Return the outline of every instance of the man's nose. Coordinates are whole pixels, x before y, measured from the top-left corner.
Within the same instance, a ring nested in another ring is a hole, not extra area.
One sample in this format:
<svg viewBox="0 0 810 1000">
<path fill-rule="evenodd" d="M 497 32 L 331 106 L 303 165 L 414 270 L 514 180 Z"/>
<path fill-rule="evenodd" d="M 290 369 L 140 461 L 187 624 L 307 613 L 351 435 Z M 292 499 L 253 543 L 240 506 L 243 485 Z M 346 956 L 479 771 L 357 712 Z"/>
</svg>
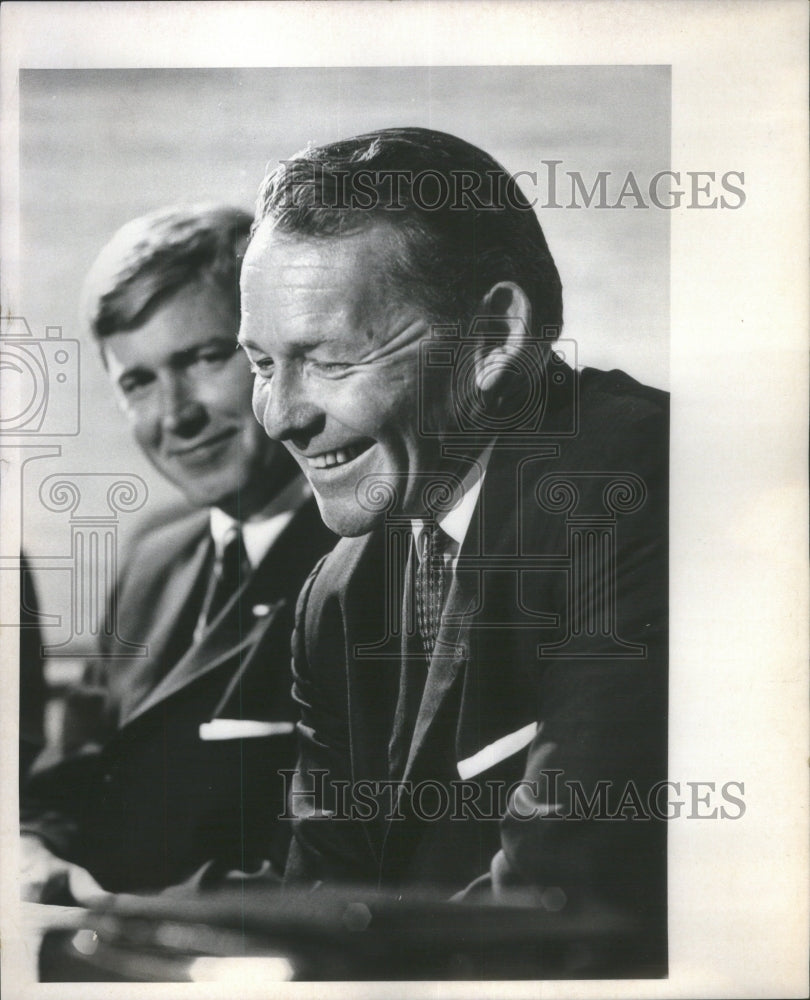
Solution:
<svg viewBox="0 0 810 1000">
<path fill-rule="evenodd" d="M 162 388 L 161 426 L 166 433 L 188 438 L 193 437 L 203 429 L 209 418 L 204 405 L 180 376 L 171 376 L 164 381 Z"/>
<path fill-rule="evenodd" d="M 323 411 L 306 393 L 297 374 L 284 372 L 277 367 L 271 382 L 255 381 L 253 402 L 255 415 L 270 438 L 280 441 L 304 442 L 318 431 L 323 422 Z"/>
</svg>

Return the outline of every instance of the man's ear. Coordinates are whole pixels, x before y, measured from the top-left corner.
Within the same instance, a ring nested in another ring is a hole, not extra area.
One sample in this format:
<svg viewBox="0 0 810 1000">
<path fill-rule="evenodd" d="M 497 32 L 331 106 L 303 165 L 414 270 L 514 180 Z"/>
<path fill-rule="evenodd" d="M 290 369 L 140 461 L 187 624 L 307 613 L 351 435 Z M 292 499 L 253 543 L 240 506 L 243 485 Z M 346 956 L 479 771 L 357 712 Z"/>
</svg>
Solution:
<svg viewBox="0 0 810 1000">
<path fill-rule="evenodd" d="M 514 282 L 504 281 L 494 284 L 482 299 L 479 306 L 475 328 L 471 333 L 474 339 L 481 339 L 476 361 L 476 387 L 481 396 L 494 402 L 512 377 L 522 369 L 520 357 L 525 351 L 531 336 L 532 311 L 531 304 L 524 290 Z"/>
</svg>

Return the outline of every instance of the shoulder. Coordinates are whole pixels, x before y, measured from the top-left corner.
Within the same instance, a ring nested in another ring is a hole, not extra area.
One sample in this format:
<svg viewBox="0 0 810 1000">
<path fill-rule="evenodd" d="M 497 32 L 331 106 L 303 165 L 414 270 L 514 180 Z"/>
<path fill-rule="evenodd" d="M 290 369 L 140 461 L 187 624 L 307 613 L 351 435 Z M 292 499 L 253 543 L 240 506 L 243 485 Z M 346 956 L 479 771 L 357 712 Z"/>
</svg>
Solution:
<svg viewBox="0 0 810 1000">
<path fill-rule="evenodd" d="M 340 538 L 334 548 L 320 559 L 310 574 L 301 597 L 305 599 L 313 592 L 323 601 L 330 596 L 340 597 L 345 594 L 352 582 L 362 570 L 370 551 L 376 547 L 374 543 L 376 532 L 361 536 Z"/>
<path fill-rule="evenodd" d="M 668 463 L 669 427 L 669 394 L 663 390 L 643 384 L 621 370 L 604 371 L 592 368 L 586 368 L 577 373 L 574 406 L 573 436 L 562 447 L 562 454 L 587 462 L 595 469 L 603 467 L 618 468 L 617 463 L 626 468 L 664 468 Z"/>
<path fill-rule="evenodd" d="M 329 649 L 329 656 L 333 655 L 335 643 L 342 649 L 343 638 L 349 631 L 358 636 L 372 622 L 383 621 L 386 592 L 385 565 L 385 529 L 378 529 L 366 535 L 340 539 L 334 549 L 316 564 L 300 593 L 297 609 L 296 622 L 298 630 L 307 636 L 307 644 L 311 653 L 315 653 L 314 643 L 321 649 Z"/>
<path fill-rule="evenodd" d="M 170 511 L 162 515 L 157 515 L 140 526 L 133 537 L 133 544 L 152 547 L 169 546 L 182 546 L 185 542 L 197 538 L 209 530 L 210 518 L 208 509 L 198 509 L 193 511 L 184 510 L 180 512 Z"/>
<path fill-rule="evenodd" d="M 165 512 L 147 520 L 138 527 L 126 546 L 123 562 L 124 569 L 128 571 L 149 569 L 158 571 L 194 550 L 209 529 L 209 515 L 207 509 L 181 512 Z"/>
<path fill-rule="evenodd" d="M 323 522 L 315 499 L 311 496 L 296 511 L 277 542 L 287 559 L 297 564 L 303 564 L 309 569 L 336 545 L 338 538 Z"/>
<path fill-rule="evenodd" d="M 488 496 L 509 522 L 524 515 L 523 529 L 541 532 L 566 530 L 568 508 L 564 497 L 576 498 L 576 517 L 607 515 L 603 507 L 605 500 L 631 503 L 632 497 L 641 496 L 647 516 L 643 524 L 663 537 L 668 499 L 669 441 L 669 397 L 667 392 L 645 385 L 620 370 L 603 371 L 588 367 L 575 373 L 571 381 L 574 390 L 549 413 L 550 419 L 522 452 L 511 449 L 496 450 Z M 518 505 L 514 497 L 516 462 L 521 501 Z M 543 516 L 537 517 L 539 503 Z"/>
<path fill-rule="evenodd" d="M 608 410 L 617 414 L 623 414 L 630 418 L 645 418 L 668 415 L 669 407 L 669 393 L 661 389 L 645 385 L 618 368 L 607 371 L 587 367 L 578 372 L 579 401 L 583 412 Z"/>
<path fill-rule="evenodd" d="M 322 556 L 313 567 L 299 593 L 295 616 L 295 626 L 292 643 L 294 676 L 299 689 L 308 670 L 326 675 L 331 675 L 333 666 L 340 662 L 344 645 L 347 616 L 344 611 L 347 589 L 352 577 L 351 567 L 357 565 L 357 554 L 362 548 L 362 539 L 342 537 L 332 551 Z"/>
</svg>

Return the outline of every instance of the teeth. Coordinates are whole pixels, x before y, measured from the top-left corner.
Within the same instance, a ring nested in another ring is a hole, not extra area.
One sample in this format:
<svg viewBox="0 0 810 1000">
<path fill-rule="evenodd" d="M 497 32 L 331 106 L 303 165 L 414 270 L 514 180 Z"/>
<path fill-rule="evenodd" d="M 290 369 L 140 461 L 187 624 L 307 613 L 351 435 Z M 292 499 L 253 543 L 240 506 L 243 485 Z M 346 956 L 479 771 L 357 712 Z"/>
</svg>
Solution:
<svg viewBox="0 0 810 1000">
<path fill-rule="evenodd" d="M 362 446 L 347 446 L 347 447 L 315 456 L 311 457 L 309 460 L 313 468 L 319 469 L 332 467 L 337 465 L 341 465 L 352 460 L 364 450 Z"/>
</svg>

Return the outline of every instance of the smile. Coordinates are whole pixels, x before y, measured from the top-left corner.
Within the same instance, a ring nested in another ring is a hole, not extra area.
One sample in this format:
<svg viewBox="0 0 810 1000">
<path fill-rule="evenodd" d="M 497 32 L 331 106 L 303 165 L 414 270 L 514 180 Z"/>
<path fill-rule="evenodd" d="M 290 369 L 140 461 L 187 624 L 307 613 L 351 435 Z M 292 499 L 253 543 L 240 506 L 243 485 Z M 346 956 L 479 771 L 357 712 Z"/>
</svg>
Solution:
<svg viewBox="0 0 810 1000">
<path fill-rule="evenodd" d="M 370 448 L 375 443 L 370 439 L 365 439 L 335 450 L 323 452 L 319 454 L 307 457 L 307 461 L 312 469 L 324 469 L 344 465 L 352 461 Z"/>
<path fill-rule="evenodd" d="M 174 458 L 185 459 L 192 459 L 198 456 L 204 456 L 217 447 L 230 439 L 234 436 L 235 431 L 229 429 L 214 436 L 191 446 L 180 449 L 174 449 L 170 452 L 170 456 Z"/>
</svg>

